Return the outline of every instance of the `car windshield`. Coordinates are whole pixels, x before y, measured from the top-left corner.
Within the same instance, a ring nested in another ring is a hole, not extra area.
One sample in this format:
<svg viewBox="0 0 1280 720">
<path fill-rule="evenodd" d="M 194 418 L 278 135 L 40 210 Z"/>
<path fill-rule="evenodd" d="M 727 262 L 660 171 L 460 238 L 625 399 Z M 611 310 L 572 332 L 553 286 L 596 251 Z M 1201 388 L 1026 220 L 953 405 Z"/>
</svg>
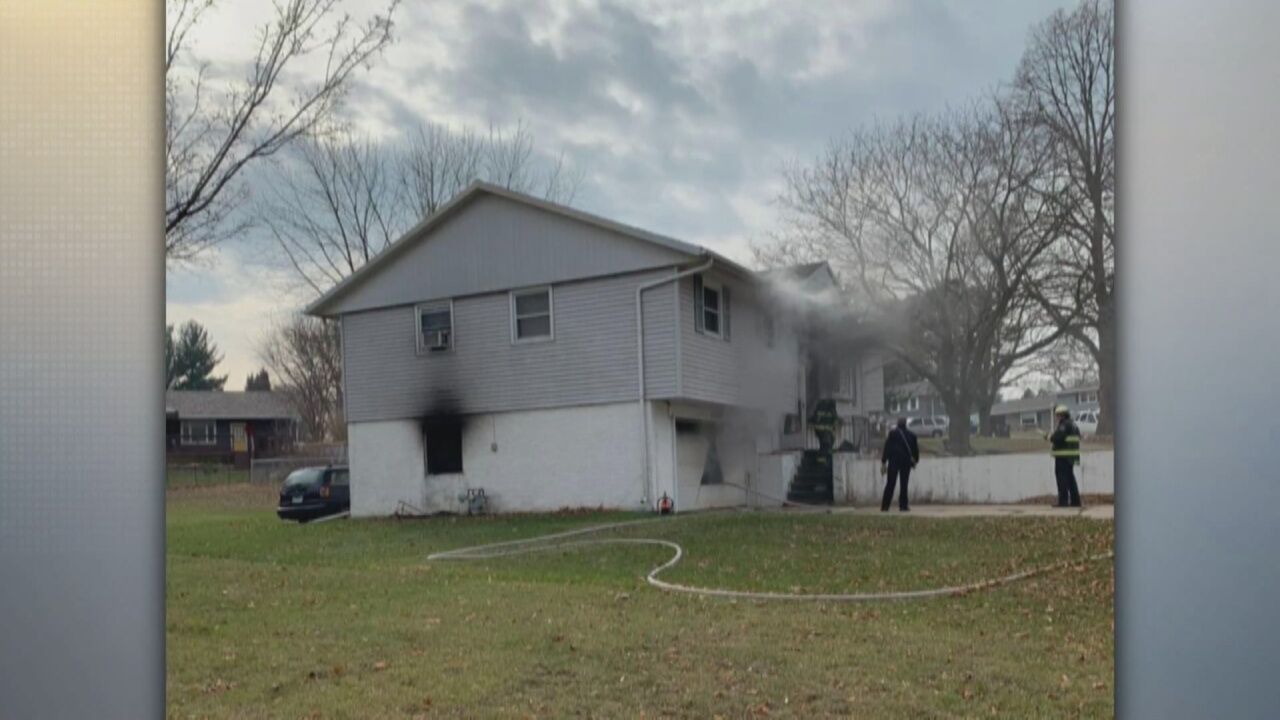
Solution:
<svg viewBox="0 0 1280 720">
<path fill-rule="evenodd" d="M 304 487 L 319 483 L 323 476 L 323 470 L 316 468 L 309 468 L 294 471 L 285 479 L 285 488 L 298 487 Z"/>
</svg>

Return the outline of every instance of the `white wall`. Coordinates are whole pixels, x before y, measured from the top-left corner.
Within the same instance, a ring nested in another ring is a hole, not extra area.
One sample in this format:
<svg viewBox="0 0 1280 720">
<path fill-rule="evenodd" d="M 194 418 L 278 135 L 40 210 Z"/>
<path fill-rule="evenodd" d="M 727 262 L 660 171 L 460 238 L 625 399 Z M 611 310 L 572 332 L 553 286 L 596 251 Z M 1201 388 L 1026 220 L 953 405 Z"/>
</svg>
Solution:
<svg viewBox="0 0 1280 720">
<path fill-rule="evenodd" d="M 799 464 L 800 452 L 774 452 L 759 455 L 757 461 L 758 473 L 751 487 L 757 494 L 752 494 L 748 504 L 755 507 L 779 506 L 785 498 L 791 481 Z"/>
<path fill-rule="evenodd" d="M 352 516 L 362 517 L 391 515 L 396 512 L 401 501 L 422 509 L 425 503 L 424 459 L 420 426 L 417 421 L 382 421 L 376 422 L 349 423 L 348 428 L 348 458 L 352 473 L 350 493 Z"/>
<path fill-rule="evenodd" d="M 912 501 L 924 503 L 1012 503 L 1039 496 L 1057 494 L 1052 457 L 1045 453 L 972 456 L 963 458 L 924 458 L 911 474 L 909 488 Z M 836 453 L 835 465 L 837 501 L 861 505 L 879 504 L 885 481 L 879 471 L 879 461 Z M 1114 494 L 1114 453 L 1110 451 L 1083 452 L 1081 465 L 1075 468 L 1081 494 Z"/>
<path fill-rule="evenodd" d="M 397 421 L 350 423 L 349 432 L 353 516 L 386 516 L 395 512 L 400 499 L 427 513 L 465 511 L 457 496 L 469 488 L 483 488 L 493 512 L 552 511 L 566 507 L 640 508 L 643 489 L 640 447 L 640 410 L 635 402 L 467 416 L 463 431 L 463 474 L 425 477 L 421 431 L 418 421 Z"/>
<path fill-rule="evenodd" d="M 658 500 L 664 493 L 671 498 L 676 498 L 678 493 L 676 471 L 676 443 L 674 422 L 667 402 L 648 402 L 646 408 L 649 418 L 650 477 L 653 488 L 652 496 L 647 498 L 650 509 L 656 509 Z"/>
</svg>

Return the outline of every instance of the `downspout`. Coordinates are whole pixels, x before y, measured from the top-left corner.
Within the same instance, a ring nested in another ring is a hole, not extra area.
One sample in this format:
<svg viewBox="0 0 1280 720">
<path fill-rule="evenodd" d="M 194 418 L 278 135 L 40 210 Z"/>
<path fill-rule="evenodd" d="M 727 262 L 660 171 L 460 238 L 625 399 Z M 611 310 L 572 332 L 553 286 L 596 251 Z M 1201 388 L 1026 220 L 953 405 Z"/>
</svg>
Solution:
<svg viewBox="0 0 1280 720">
<path fill-rule="evenodd" d="M 641 414 L 643 473 L 642 505 L 650 506 L 651 470 L 648 449 L 649 440 L 648 415 L 645 405 L 646 396 L 644 352 L 644 331 L 642 301 L 644 291 L 679 280 L 685 277 L 710 270 L 714 262 L 714 258 L 709 257 L 705 263 L 696 267 L 638 286 L 636 292 L 637 345 L 638 369 L 638 406 Z M 678 315 L 681 311 L 678 301 L 673 311 Z"/>
</svg>

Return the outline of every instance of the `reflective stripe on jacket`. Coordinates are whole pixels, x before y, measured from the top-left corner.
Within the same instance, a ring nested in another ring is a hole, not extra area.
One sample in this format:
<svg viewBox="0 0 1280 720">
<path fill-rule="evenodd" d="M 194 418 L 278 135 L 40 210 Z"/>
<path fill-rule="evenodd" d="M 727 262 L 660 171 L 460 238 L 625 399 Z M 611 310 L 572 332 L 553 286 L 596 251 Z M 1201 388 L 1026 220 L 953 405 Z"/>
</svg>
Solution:
<svg viewBox="0 0 1280 720">
<path fill-rule="evenodd" d="M 1057 458 L 1070 458 L 1077 464 L 1080 459 L 1080 437 L 1079 430 L 1071 419 L 1065 419 L 1058 423 L 1057 428 L 1050 438 L 1052 445 L 1051 455 Z"/>
</svg>

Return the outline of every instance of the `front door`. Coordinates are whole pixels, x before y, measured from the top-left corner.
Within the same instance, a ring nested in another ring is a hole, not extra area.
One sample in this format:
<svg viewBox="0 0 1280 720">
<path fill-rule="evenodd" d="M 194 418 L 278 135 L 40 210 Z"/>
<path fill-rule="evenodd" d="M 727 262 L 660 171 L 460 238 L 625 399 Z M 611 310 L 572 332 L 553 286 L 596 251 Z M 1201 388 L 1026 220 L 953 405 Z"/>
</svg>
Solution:
<svg viewBox="0 0 1280 720">
<path fill-rule="evenodd" d="M 231 423 L 230 428 L 231 433 L 232 451 L 237 454 L 247 453 L 248 449 L 248 438 L 245 423 Z"/>
</svg>

